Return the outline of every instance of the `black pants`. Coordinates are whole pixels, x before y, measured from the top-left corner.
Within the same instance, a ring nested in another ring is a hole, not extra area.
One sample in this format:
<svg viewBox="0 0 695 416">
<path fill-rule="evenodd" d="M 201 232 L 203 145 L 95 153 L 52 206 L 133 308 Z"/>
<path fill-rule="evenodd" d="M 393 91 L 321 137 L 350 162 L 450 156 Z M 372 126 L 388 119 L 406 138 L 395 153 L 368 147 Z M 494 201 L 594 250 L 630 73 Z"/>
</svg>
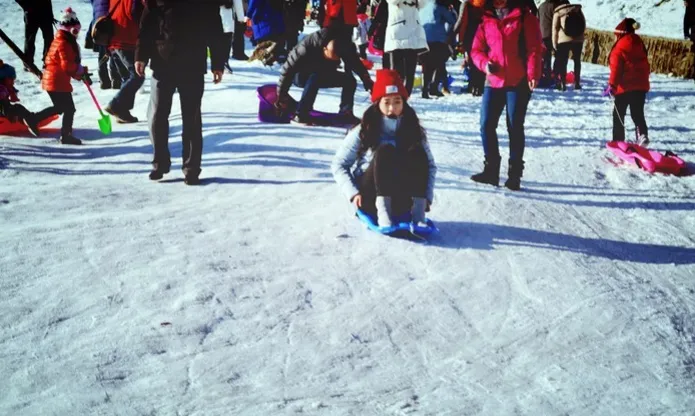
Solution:
<svg viewBox="0 0 695 416">
<path fill-rule="evenodd" d="M 423 57 L 423 87 L 422 85 L 423 90 L 428 89 L 432 91 L 438 88 L 439 84 L 443 83 L 446 87 L 447 76 L 446 67 L 446 62 L 448 61 L 450 54 L 449 48 L 447 44 L 442 42 L 428 42 L 429 50 Z"/>
<path fill-rule="evenodd" d="M 636 136 L 644 135 L 648 137 L 648 129 L 645 118 L 644 109 L 647 93 L 643 91 L 633 91 L 620 94 L 615 96 L 613 115 L 613 141 L 625 141 L 625 126 L 624 126 L 627 109 L 629 106 L 631 117 L 637 129 Z"/>
<path fill-rule="evenodd" d="M 554 47 L 553 45 L 552 38 L 543 38 L 543 42 L 545 49 L 543 55 L 543 73 L 542 71 L 543 76 L 550 76 L 552 69 L 552 55 Z"/>
<path fill-rule="evenodd" d="M 7 118 L 11 123 L 20 122 L 24 120 L 31 114 L 23 105 L 19 104 L 12 103 L 8 100 L 0 100 L 0 116 Z"/>
<path fill-rule="evenodd" d="M 42 120 L 53 115 L 61 114 L 63 115 L 62 119 L 61 136 L 72 135 L 74 116 L 76 111 L 71 92 L 47 92 L 52 101 L 53 106 L 45 109 L 38 113 L 37 114 L 37 119 Z"/>
<path fill-rule="evenodd" d="M 243 57 L 245 54 L 245 45 L 244 34 L 246 30 L 246 24 L 241 22 L 236 21 L 235 23 L 233 40 L 232 45 L 232 56 L 235 58 Z"/>
<path fill-rule="evenodd" d="M 403 50 L 395 50 L 391 52 L 391 68 L 397 71 L 405 83 L 405 86 L 409 96 L 411 95 L 413 87 L 417 63 L 417 51 L 413 49 L 405 49 Z"/>
<path fill-rule="evenodd" d="M 377 196 L 387 196 L 392 197 L 392 208 L 394 215 L 400 215 L 410 211 L 413 197 L 426 197 L 429 174 L 429 164 L 427 155 L 422 146 L 417 146 L 409 150 L 399 149 L 391 145 L 382 145 L 374 153 L 371 163 L 360 179 L 360 194 L 362 198 L 362 210 L 371 214 L 376 214 L 375 200 Z"/>
<path fill-rule="evenodd" d="M 53 32 L 53 27 L 51 19 L 41 15 L 37 16 L 32 13 L 25 12 L 24 18 L 25 24 L 25 34 L 24 53 L 26 57 L 30 62 L 34 62 L 36 36 L 39 29 L 41 30 L 44 42 L 43 53 L 41 61 L 43 62 L 54 37 Z M 39 65 L 40 68 L 43 65 Z"/>
<path fill-rule="evenodd" d="M 234 41 L 235 33 L 225 33 L 223 34 L 225 45 L 225 55 L 224 55 L 227 59 L 228 60 L 230 56 L 233 46 Z"/>
<path fill-rule="evenodd" d="M 382 65 L 383 69 L 392 69 L 391 58 L 391 54 L 389 53 L 384 53 L 382 57 Z"/>
<path fill-rule="evenodd" d="M 204 75 L 179 74 L 158 79 L 152 76 L 151 83 L 150 101 L 148 111 L 148 121 L 151 141 L 153 145 L 154 152 L 152 165 L 155 170 L 166 171 L 170 169 L 171 159 L 168 146 L 169 138 L 169 118 L 175 91 L 179 91 L 179 96 L 182 120 L 182 138 L 183 148 L 182 152 L 183 164 L 182 168 L 184 175 L 196 177 L 200 174 L 201 168 L 203 141 L 202 130 L 201 102 L 204 90 Z"/>
<path fill-rule="evenodd" d="M 581 75 L 581 57 L 583 49 L 583 43 L 576 43 L 571 42 L 559 44 L 557 48 L 554 68 L 555 76 L 559 78 L 563 82 L 565 82 L 567 71 L 567 65 L 570 52 L 572 53 L 574 62 L 575 84 L 579 84 Z"/>
</svg>

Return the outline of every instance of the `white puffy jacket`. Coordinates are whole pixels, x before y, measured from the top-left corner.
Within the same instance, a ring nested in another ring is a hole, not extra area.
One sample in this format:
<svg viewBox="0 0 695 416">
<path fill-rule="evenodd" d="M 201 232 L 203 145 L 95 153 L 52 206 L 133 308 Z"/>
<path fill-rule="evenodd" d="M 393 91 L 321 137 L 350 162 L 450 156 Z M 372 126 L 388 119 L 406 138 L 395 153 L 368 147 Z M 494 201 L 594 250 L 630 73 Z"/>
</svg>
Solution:
<svg viewBox="0 0 695 416">
<path fill-rule="evenodd" d="M 386 30 L 384 52 L 390 52 L 397 50 L 411 49 L 422 50 L 428 50 L 426 35 L 423 27 L 420 21 L 419 9 L 423 8 L 430 0 L 386 0 L 388 3 L 388 22 Z"/>
</svg>

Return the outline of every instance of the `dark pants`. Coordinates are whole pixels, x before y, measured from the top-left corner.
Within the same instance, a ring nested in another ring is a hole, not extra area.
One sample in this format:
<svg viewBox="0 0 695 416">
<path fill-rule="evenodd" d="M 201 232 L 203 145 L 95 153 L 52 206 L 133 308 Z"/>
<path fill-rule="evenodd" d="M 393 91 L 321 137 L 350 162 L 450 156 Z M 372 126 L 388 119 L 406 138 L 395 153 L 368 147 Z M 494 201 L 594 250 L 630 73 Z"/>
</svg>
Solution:
<svg viewBox="0 0 695 416">
<path fill-rule="evenodd" d="M 228 60 L 230 56 L 233 46 L 235 34 L 233 33 L 225 33 L 223 34 L 225 45 L 225 55 L 224 55 L 227 59 Z"/>
<path fill-rule="evenodd" d="M 404 81 L 409 96 L 412 92 L 417 64 L 417 51 L 413 49 L 405 49 L 403 50 L 395 50 L 391 52 L 391 69 L 396 70 Z"/>
<path fill-rule="evenodd" d="M 498 138 L 496 130 L 502 113 L 506 105 L 507 111 L 507 125 L 509 136 L 510 160 L 514 162 L 521 162 L 523 158 L 525 143 L 524 123 L 528 105 L 531 95 L 525 78 L 517 87 L 497 88 L 485 87 L 483 95 L 480 119 L 482 142 L 486 158 L 494 160 L 500 158 Z"/>
<path fill-rule="evenodd" d="M 356 81 L 351 73 L 336 71 L 331 72 L 310 73 L 303 83 L 301 79 L 303 75 L 298 73 L 295 84 L 300 87 L 304 88 L 299 104 L 297 112 L 301 115 L 307 115 L 313 108 L 319 89 L 326 88 L 342 88 L 340 108 L 340 112 L 353 111 L 354 97 L 357 85 Z"/>
<path fill-rule="evenodd" d="M 24 105 L 11 103 L 9 100 L 0 100 L 0 116 L 7 118 L 11 123 L 21 122 L 27 118 L 31 113 L 23 106 Z"/>
<path fill-rule="evenodd" d="M 44 42 L 43 52 L 41 61 L 43 62 L 54 37 L 53 34 L 53 25 L 51 19 L 44 16 L 37 16 L 31 13 L 25 12 L 24 18 L 25 24 L 25 34 L 24 53 L 26 57 L 30 62 L 34 62 L 36 36 L 39 29 L 41 30 Z M 43 65 L 39 65 L 40 68 Z"/>
<path fill-rule="evenodd" d="M 113 58 L 117 60 L 128 70 L 128 77 L 117 93 L 110 102 L 109 106 L 116 111 L 130 111 L 134 106 L 135 95 L 142 86 L 144 82 L 145 78 L 138 75 L 135 70 L 135 51 L 121 50 L 112 50 Z"/>
<path fill-rule="evenodd" d="M 543 43 L 545 48 L 542 59 L 543 59 L 543 73 L 542 71 L 543 76 L 550 76 L 552 69 L 552 56 L 554 47 L 553 45 L 552 38 L 543 38 Z"/>
<path fill-rule="evenodd" d="M 63 115 L 62 119 L 61 136 L 71 135 L 73 127 L 74 115 L 76 111 L 71 92 L 47 92 L 52 101 L 53 106 L 43 110 L 37 114 L 37 119 L 42 120 L 52 115 L 61 114 Z"/>
<path fill-rule="evenodd" d="M 384 53 L 382 57 L 382 67 L 385 69 L 392 69 L 391 58 L 391 54 L 389 53 Z"/>
<path fill-rule="evenodd" d="M 128 69 L 124 67 L 120 61 L 107 52 L 106 48 L 102 47 L 97 48 L 99 62 L 98 75 L 101 82 L 107 84 L 122 84 L 128 77 Z"/>
<path fill-rule="evenodd" d="M 241 22 L 236 21 L 235 24 L 233 40 L 232 45 L 232 55 L 235 59 L 241 57 L 245 55 L 245 45 L 244 34 L 246 30 L 246 24 Z"/>
<path fill-rule="evenodd" d="M 375 200 L 377 196 L 387 196 L 392 197 L 392 209 L 395 216 L 409 212 L 412 205 L 412 197 L 426 198 L 429 173 L 429 164 L 427 155 L 422 146 L 417 146 L 409 150 L 399 149 L 391 145 L 382 145 L 374 153 L 371 163 L 360 179 L 360 194 L 362 198 L 362 210 L 371 214 L 376 214 Z"/>
<path fill-rule="evenodd" d="M 446 64 L 450 56 L 450 52 L 447 44 L 442 42 L 433 42 L 428 44 L 429 50 L 423 57 L 423 91 L 428 88 L 432 90 L 438 89 L 439 84 L 446 86 L 447 77 Z"/>
<path fill-rule="evenodd" d="M 636 127 L 636 136 L 644 135 L 648 137 L 648 129 L 644 113 L 644 109 L 647 93 L 643 91 L 633 91 L 620 94 L 615 96 L 613 115 L 613 141 L 625 141 L 625 126 L 624 126 L 627 109 L 629 106 L 631 117 Z"/>
<path fill-rule="evenodd" d="M 563 82 L 565 82 L 567 71 L 567 65 L 570 52 L 572 53 L 574 62 L 575 84 L 579 84 L 581 75 L 581 57 L 583 49 L 583 43 L 576 43 L 571 42 L 559 44 L 556 52 L 556 56 L 554 68 L 555 76 L 559 78 Z"/>
<path fill-rule="evenodd" d="M 196 177 L 201 173 L 201 166 L 203 142 L 202 131 L 201 103 L 204 90 L 204 75 L 181 74 L 160 79 L 152 77 L 151 84 L 150 101 L 148 111 L 148 121 L 151 141 L 154 149 L 153 166 L 155 170 L 166 171 L 170 168 L 171 160 L 168 144 L 169 138 L 169 117 L 172 105 L 174 93 L 178 90 L 182 117 L 182 138 L 183 148 L 182 152 L 183 164 L 182 168 L 184 175 Z"/>
</svg>

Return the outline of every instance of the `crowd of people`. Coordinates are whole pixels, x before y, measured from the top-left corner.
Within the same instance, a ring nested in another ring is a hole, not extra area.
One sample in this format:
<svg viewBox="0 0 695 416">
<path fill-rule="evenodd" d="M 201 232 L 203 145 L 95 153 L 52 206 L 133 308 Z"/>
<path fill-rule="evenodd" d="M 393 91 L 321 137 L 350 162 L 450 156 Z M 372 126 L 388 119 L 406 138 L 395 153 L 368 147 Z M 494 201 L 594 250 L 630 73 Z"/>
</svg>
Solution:
<svg viewBox="0 0 695 416">
<path fill-rule="evenodd" d="M 151 180 L 158 180 L 170 171 L 169 118 L 174 92 L 178 90 L 182 113 L 183 169 L 186 184 L 199 184 L 202 154 L 202 126 L 201 103 L 209 57 L 215 84 L 232 70 L 228 59 L 249 60 L 244 51 L 244 35 L 250 35 L 256 48 L 251 58 L 281 63 L 275 106 L 277 113 L 292 111 L 295 122 L 313 125 L 312 107 L 321 88 L 342 88 L 338 119 L 353 126 L 333 162 L 333 174 L 353 204 L 374 214 L 380 225 L 389 225 L 393 216 L 410 209 L 415 222 L 421 221 L 432 203 L 436 166 L 414 108 L 408 102 L 416 85 L 416 67 L 422 65 L 422 99 L 429 99 L 450 94 L 446 62 L 459 57 L 470 78 L 466 92 L 481 97 L 480 126 L 485 169 L 471 178 L 476 182 L 499 186 L 501 157 L 496 130 L 503 112 L 509 135 L 509 155 L 506 188 L 519 191 L 524 167 L 524 121 L 533 90 L 544 84 L 563 92 L 567 90 L 567 66 L 570 55 L 574 62 L 573 89 L 581 90 L 581 60 L 586 22 L 581 5 L 564 0 L 544 0 L 538 9 L 533 0 L 321 0 L 314 3 L 312 15 L 322 28 L 298 41 L 307 15 L 307 0 L 221 0 L 214 2 L 155 0 L 92 0 L 93 11 L 84 46 L 99 55 L 98 77 L 100 88 L 119 90 L 104 110 L 124 124 L 139 121 L 131 114 L 136 94 L 145 81 L 145 67 L 151 66 L 151 90 L 147 117 L 153 152 Z M 25 123 L 32 134 L 39 135 L 39 122 L 62 113 L 61 144 L 80 145 L 71 128 L 76 111 L 72 96 L 71 79 L 92 83 L 88 67 L 82 66 L 77 37 L 83 25 L 72 9 L 63 10 L 55 20 L 50 0 L 15 0 L 25 11 L 26 34 L 23 60 L 28 71 L 35 63 L 35 37 L 40 28 L 44 38 L 42 87 L 49 93 L 53 106 L 34 113 L 19 104 L 13 85 L 15 70 L 0 61 L 0 116 Z M 640 26 L 634 19 L 624 19 L 615 29 L 616 42 L 610 54 L 610 78 L 605 93 L 614 98 L 613 140 L 625 140 L 624 120 L 628 107 L 637 127 L 637 142 L 645 146 L 649 141 L 644 112 L 645 97 L 649 89 L 649 63 L 643 41 L 635 32 Z M 371 92 L 372 104 L 360 118 L 353 113 L 356 74 L 366 90 Z M 695 22 L 692 0 L 686 0 L 685 36 L 695 40 Z M 368 50 L 383 57 L 374 83 L 366 67 Z M 303 89 L 298 105 L 293 107 L 289 92 L 292 85 Z"/>
</svg>

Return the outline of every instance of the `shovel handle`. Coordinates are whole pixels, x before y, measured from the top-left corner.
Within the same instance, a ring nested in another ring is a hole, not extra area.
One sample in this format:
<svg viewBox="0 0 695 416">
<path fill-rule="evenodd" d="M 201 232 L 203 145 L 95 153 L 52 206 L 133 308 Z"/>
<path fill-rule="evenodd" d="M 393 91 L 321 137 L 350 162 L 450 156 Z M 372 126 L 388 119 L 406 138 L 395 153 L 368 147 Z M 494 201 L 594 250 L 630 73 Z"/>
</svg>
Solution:
<svg viewBox="0 0 695 416">
<path fill-rule="evenodd" d="M 98 110 L 101 116 L 103 117 L 104 115 L 99 103 L 98 104 L 97 98 L 96 98 L 90 85 L 86 82 L 84 82 L 84 84 L 87 88 L 90 94 L 92 99 Z"/>
</svg>

